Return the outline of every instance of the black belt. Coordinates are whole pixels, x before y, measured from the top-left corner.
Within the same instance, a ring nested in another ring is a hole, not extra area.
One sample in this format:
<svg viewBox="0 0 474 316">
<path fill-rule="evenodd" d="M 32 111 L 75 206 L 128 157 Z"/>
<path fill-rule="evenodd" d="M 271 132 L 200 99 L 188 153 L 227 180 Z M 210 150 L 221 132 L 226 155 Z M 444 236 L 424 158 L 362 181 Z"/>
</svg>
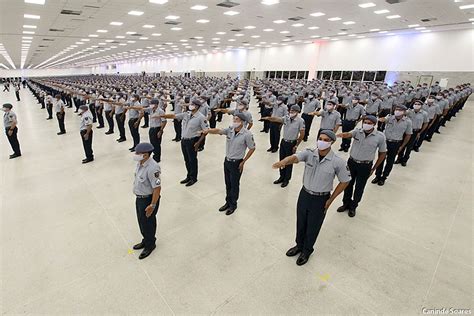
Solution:
<svg viewBox="0 0 474 316">
<path fill-rule="evenodd" d="M 391 140 L 387 139 L 387 143 L 388 142 L 394 143 L 401 142 L 401 140 Z"/>
<path fill-rule="evenodd" d="M 357 120 L 352 120 L 346 119 L 344 120 L 350 122 L 355 122 L 359 120 L 355 119 Z"/>
<path fill-rule="evenodd" d="M 309 194 L 315 196 L 323 196 L 330 195 L 330 192 L 316 192 L 306 189 L 303 185 L 303 190 Z"/>
<path fill-rule="evenodd" d="M 135 196 L 139 199 L 144 199 L 152 197 L 152 195 L 137 195 Z"/>
<path fill-rule="evenodd" d="M 290 140 L 282 139 L 282 141 L 289 143 L 294 143 L 298 141 L 296 140 Z"/>
<path fill-rule="evenodd" d="M 371 164 L 374 162 L 372 161 L 363 161 L 357 160 L 351 157 L 349 157 L 349 159 L 357 163 L 364 164 Z"/>
<path fill-rule="evenodd" d="M 225 160 L 229 162 L 239 162 L 243 160 L 244 159 L 231 159 L 226 157 Z"/>
</svg>

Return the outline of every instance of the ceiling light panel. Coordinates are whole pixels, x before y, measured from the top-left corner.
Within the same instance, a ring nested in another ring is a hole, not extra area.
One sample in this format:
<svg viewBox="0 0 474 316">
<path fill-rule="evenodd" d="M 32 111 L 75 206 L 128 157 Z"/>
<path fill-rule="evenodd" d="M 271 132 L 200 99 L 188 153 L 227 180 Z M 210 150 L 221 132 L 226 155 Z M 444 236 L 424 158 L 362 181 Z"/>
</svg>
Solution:
<svg viewBox="0 0 474 316">
<path fill-rule="evenodd" d="M 369 2 L 367 3 L 359 4 L 359 7 L 363 8 L 367 8 L 376 6 L 377 5 L 371 2 Z"/>
<path fill-rule="evenodd" d="M 190 9 L 194 10 L 198 10 L 199 11 L 207 9 L 208 7 L 204 5 L 195 5 L 190 8 Z"/>
</svg>

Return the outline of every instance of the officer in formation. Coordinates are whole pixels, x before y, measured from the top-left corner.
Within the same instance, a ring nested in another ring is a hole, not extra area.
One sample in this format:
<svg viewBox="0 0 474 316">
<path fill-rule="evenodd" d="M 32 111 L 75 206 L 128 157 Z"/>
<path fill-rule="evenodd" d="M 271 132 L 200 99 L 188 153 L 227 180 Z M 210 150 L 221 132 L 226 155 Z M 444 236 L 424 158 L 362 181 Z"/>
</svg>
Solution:
<svg viewBox="0 0 474 316">
<path fill-rule="evenodd" d="M 80 105 L 80 114 L 81 118 L 80 125 L 80 133 L 85 153 L 86 158 L 82 160 L 82 163 L 85 164 L 90 162 L 94 160 L 93 152 L 92 148 L 93 130 L 92 131 L 93 118 L 89 108 L 87 105 Z"/>
<path fill-rule="evenodd" d="M 153 158 L 158 164 L 161 160 L 161 145 L 164 129 L 167 123 L 166 119 L 162 117 L 166 113 L 159 105 L 159 100 L 155 98 L 150 101 L 151 106 L 144 110 L 149 115 L 149 139 L 154 148 L 153 153 Z"/>
<path fill-rule="evenodd" d="M 278 151 L 279 147 L 280 140 L 280 136 L 282 124 L 278 122 L 274 121 L 270 121 L 270 126 L 269 124 L 270 132 L 270 148 L 266 151 L 274 153 Z M 273 104 L 273 108 L 271 113 L 271 117 L 282 118 L 288 114 L 288 108 L 284 102 L 286 98 L 279 96 L 275 104 Z"/>
<path fill-rule="evenodd" d="M 353 130 L 365 114 L 365 108 L 359 103 L 360 97 L 355 95 L 350 101 L 350 103 L 346 104 L 341 104 L 339 105 L 345 109 L 345 117 L 342 123 L 342 133 L 348 132 Z M 351 142 L 351 138 L 343 138 L 341 144 L 340 151 L 348 152 Z"/>
<path fill-rule="evenodd" d="M 231 115 L 235 115 L 240 113 L 244 115 L 245 117 L 245 128 L 249 130 L 253 127 L 253 119 L 252 115 L 249 110 L 248 112 L 248 107 L 249 105 L 247 100 L 242 99 L 238 101 L 236 109 L 234 109 L 220 108 L 215 110 L 216 113 L 225 113 Z"/>
<path fill-rule="evenodd" d="M 336 141 L 336 134 L 331 130 L 321 130 L 318 139 L 316 149 L 308 149 L 288 157 L 274 164 L 273 168 L 283 168 L 288 165 L 300 162 L 304 162 L 305 166 L 303 178 L 303 186 L 298 197 L 297 208 L 297 214 L 296 245 L 288 250 L 286 255 L 292 257 L 300 254 L 296 262 L 297 265 L 304 265 L 308 260 L 314 249 L 313 247 L 323 223 L 327 210 L 338 195 L 343 192 L 351 179 L 351 176 L 345 161 L 334 153 L 331 149 L 331 145 Z M 333 191 L 333 180 L 337 176 L 339 183 Z"/>
<path fill-rule="evenodd" d="M 4 112 L 3 119 L 4 127 L 7 138 L 13 150 L 13 154 L 9 156 L 10 160 L 21 156 L 20 144 L 17 137 L 18 129 L 17 125 L 18 123 L 16 114 L 12 110 L 13 107 L 12 104 L 6 103 L 2 107 L 2 111 Z"/>
<path fill-rule="evenodd" d="M 139 95 L 135 93 L 132 97 L 126 108 L 127 113 L 128 111 L 129 117 L 128 124 L 133 141 L 133 146 L 128 149 L 132 152 L 135 151 L 135 147 L 140 143 L 140 138 L 139 129 L 140 121 L 144 114 L 142 107 L 139 100 Z"/>
<path fill-rule="evenodd" d="M 114 110 L 117 127 L 119 130 L 119 137 L 116 141 L 120 143 L 126 141 L 125 128 L 126 112 L 125 103 L 125 99 L 123 95 L 119 95 L 119 98 L 118 103 L 114 104 Z"/>
<path fill-rule="evenodd" d="M 307 141 L 310 134 L 309 134 L 314 116 L 309 114 L 316 111 L 320 109 L 321 107 L 319 100 L 315 97 L 313 92 L 310 92 L 307 99 L 305 99 L 303 108 L 303 112 L 302 117 L 305 123 L 305 132 L 303 140 L 306 142 Z"/>
<path fill-rule="evenodd" d="M 233 125 L 224 129 L 209 129 L 202 132 L 205 134 L 211 134 L 226 135 L 226 154 L 224 162 L 224 176 L 226 188 L 226 193 L 225 204 L 219 208 L 219 212 L 226 212 L 226 215 L 230 215 L 234 213 L 237 208 L 237 202 L 239 197 L 240 185 L 240 179 L 244 169 L 244 165 L 253 154 L 256 148 L 254 138 L 251 132 L 245 127 L 245 123 L 248 117 L 242 113 L 238 113 L 233 116 Z"/>
<path fill-rule="evenodd" d="M 114 133 L 114 126 L 115 126 L 113 118 L 115 113 L 114 108 L 114 106 L 108 101 L 113 101 L 113 100 L 108 93 L 104 93 L 104 97 L 107 101 L 103 101 L 103 106 L 105 118 L 107 122 L 109 128 L 107 132 L 105 132 L 106 136 Z"/>
<path fill-rule="evenodd" d="M 20 85 L 21 84 L 17 83 L 15 84 L 14 85 L 15 93 L 17 101 L 20 101 Z"/>
<path fill-rule="evenodd" d="M 161 190 L 161 170 L 159 164 L 151 158 L 154 148 L 150 143 L 139 143 L 135 148 L 135 153 L 132 159 L 137 162 L 133 187 L 133 192 L 136 197 L 135 205 L 139 228 L 143 238 L 141 242 L 133 246 L 133 249 L 138 250 L 143 249 L 138 259 L 143 259 L 149 256 L 156 247 L 156 237 L 157 222 L 156 217 L 159 206 Z"/>
<path fill-rule="evenodd" d="M 321 121 L 320 128 L 318 134 L 318 138 L 319 134 L 322 130 L 331 130 L 336 134 L 341 124 L 341 115 L 336 109 L 336 102 L 332 100 L 328 100 L 325 105 L 325 109 L 309 113 L 309 115 L 321 117 Z"/>
<path fill-rule="evenodd" d="M 66 133 L 65 124 L 65 105 L 63 101 L 61 100 L 61 96 L 60 94 L 56 94 L 53 105 L 58 122 L 59 128 L 60 131 L 56 134 L 58 135 L 62 135 Z"/>
</svg>

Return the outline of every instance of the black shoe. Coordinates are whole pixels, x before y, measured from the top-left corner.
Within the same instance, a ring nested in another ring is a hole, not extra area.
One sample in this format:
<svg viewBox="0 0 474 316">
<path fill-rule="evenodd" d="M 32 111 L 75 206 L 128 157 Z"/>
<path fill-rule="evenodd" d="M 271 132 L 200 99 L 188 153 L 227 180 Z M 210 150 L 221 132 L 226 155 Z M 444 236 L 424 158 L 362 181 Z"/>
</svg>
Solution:
<svg viewBox="0 0 474 316">
<path fill-rule="evenodd" d="M 261 130 L 260 132 L 265 132 L 265 130 Z"/>
<path fill-rule="evenodd" d="M 173 138 L 172 141 L 177 141 L 177 138 Z"/>
<path fill-rule="evenodd" d="M 176 142 L 180 142 L 181 140 L 181 138 L 177 139 L 176 138 Z"/>
<path fill-rule="evenodd" d="M 89 158 L 82 160 L 83 165 L 84 164 L 94 161 L 94 158 Z"/>
<path fill-rule="evenodd" d="M 229 208 L 228 202 L 227 204 L 226 202 L 224 206 L 223 204 L 223 206 L 219 208 L 219 212 L 223 212 L 228 210 Z"/>
<path fill-rule="evenodd" d="M 283 183 L 283 179 L 280 178 L 276 180 L 272 183 L 275 184 L 279 184 Z"/>
<path fill-rule="evenodd" d="M 345 151 L 346 153 L 350 150 L 348 149 L 344 149 L 344 153 Z"/>
<path fill-rule="evenodd" d="M 156 247 L 156 245 L 153 245 L 153 247 L 148 249 L 145 248 L 139 256 L 140 261 L 141 260 L 149 256 L 153 251 Z"/>
<path fill-rule="evenodd" d="M 112 131 L 108 131 L 104 133 L 107 135 L 109 135 L 115 133 Z"/>
<path fill-rule="evenodd" d="M 188 187 L 193 185 L 198 181 L 193 179 L 192 179 L 188 182 L 187 182 L 185 186 Z"/>
<path fill-rule="evenodd" d="M 309 258 L 309 256 L 303 253 L 301 253 L 296 262 L 297 265 L 300 266 L 306 264 Z"/>
<path fill-rule="evenodd" d="M 377 184 L 380 186 L 383 186 L 385 183 L 385 179 L 380 179 Z"/>
<path fill-rule="evenodd" d="M 185 184 L 189 182 L 190 181 L 192 180 L 188 177 L 184 178 L 186 179 L 180 181 L 181 184 Z"/>
<path fill-rule="evenodd" d="M 415 148 L 413 149 L 415 152 L 419 152 L 419 148 Z"/>
<path fill-rule="evenodd" d="M 350 210 L 349 208 L 348 215 L 350 217 L 354 217 L 356 214 L 356 209 L 351 208 Z"/>
<path fill-rule="evenodd" d="M 105 127 L 103 126 L 98 126 L 97 129 L 101 129 Z"/>
<path fill-rule="evenodd" d="M 67 132 L 58 132 L 57 135 L 62 135 L 66 133 Z"/>
<path fill-rule="evenodd" d="M 120 143 L 126 141 L 126 140 L 124 137 L 123 139 L 119 139 L 118 142 Z"/>
<path fill-rule="evenodd" d="M 51 120 L 53 118 L 48 118 L 45 120 Z"/>
<path fill-rule="evenodd" d="M 273 150 L 274 149 L 271 148 L 267 149 L 267 152 L 272 152 Z"/>
<path fill-rule="evenodd" d="M 21 154 L 13 154 L 9 156 L 9 159 L 13 159 L 21 156 Z"/>
<path fill-rule="evenodd" d="M 435 133 L 440 134 L 441 134 L 440 131 L 435 131 Z"/>
<path fill-rule="evenodd" d="M 396 164 L 400 164 L 401 161 L 398 159 L 393 163 Z"/>
<path fill-rule="evenodd" d="M 135 152 L 135 147 L 132 147 L 128 149 L 130 150 L 128 151 Z"/>
<path fill-rule="evenodd" d="M 145 247 L 144 243 L 142 242 L 139 243 L 133 246 L 134 251 L 135 250 L 144 249 Z"/>
<path fill-rule="evenodd" d="M 338 151 L 342 151 L 340 152 L 345 151 L 345 149 L 341 147 L 341 149 L 340 147 Z"/>
<path fill-rule="evenodd" d="M 428 141 L 426 142 L 431 142 L 431 138 L 428 138 L 424 140 Z"/>
<path fill-rule="evenodd" d="M 284 188 L 288 186 L 289 182 L 288 181 L 284 181 L 281 185 L 282 188 Z"/>
<path fill-rule="evenodd" d="M 407 163 L 405 162 L 401 162 L 401 166 L 406 167 Z"/>
<path fill-rule="evenodd" d="M 226 212 L 225 214 L 228 216 L 229 215 L 233 214 L 235 212 L 236 208 L 229 208 Z"/>
<path fill-rule="evenodd" d="M 381 179 L 377 177 L 375 178 L 370 182 L 373 184 L 377 184 L 380 180 Z"/>
<path fill-rule="evenodd" d="M 306 142 L 309 140 L 307 138 L 303 138 L 303 141 Z"/>
<path fill-rule="evenodd" d="M 279 150 L 278 149 L 274 149 L 270 152 L 275 153 Z"/>
<path fill-rule="evenodd" d="M 301 250 L 297 247 L 299 246 L 295 246 L 291 248 L 286 252 L 286 256 L 291 257 L 295 256 L 301 252 Z"/>
<path fill-rule="evenodd" d="M 198 152 L 200 152 L 204 150 L 204 148 L 198 148 Z"/>
<path fill-rule="evenodd" d="M 148 125 L 144 125 L 142 126 L 140 127 L 142 128 L 148 128 Z"/>
<path fill-rule="evenodd" d="M 345 205 L 340 206 L 337 210 L 337 212 L 344 212 L 350 209 L 349 208 L 349 207 Z"/>
</svg>

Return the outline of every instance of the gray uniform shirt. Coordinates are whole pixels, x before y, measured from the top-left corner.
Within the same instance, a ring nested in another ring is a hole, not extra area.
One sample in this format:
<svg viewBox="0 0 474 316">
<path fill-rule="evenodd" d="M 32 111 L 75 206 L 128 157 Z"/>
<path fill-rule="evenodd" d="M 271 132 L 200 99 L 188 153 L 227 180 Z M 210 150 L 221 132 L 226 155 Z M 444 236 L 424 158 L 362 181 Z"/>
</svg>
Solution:
<svg viewBox="0 0 474 316">
<path fill-rule="evenodd" d="M 294 141 L 298 139 L 299 133 L 300 131 L 305 129 L 305 125 L 304 120 L 300 117 L 298 116 L 293 119 L 288 115 L 286 115 L 286 116 L 282 118 L 284 127 L 283 130 L 283 139 L 286 140 L 290 141 Z"/>
<path fill-rule="evenodd" d="M 375 128 L 370 134 L 366 134 L 362 128 L 357 128 L 351 131 L 353 142 L 351 146 L 350 155 L 353 159 L 361 161 L 373 161 L 378 148 L 378 152 L 387 152 L 386 139 L 384 134 Z"/>
<path fill-rule="evenodd" d="M 320 162 L 318 149 L 307 149 L 297 153 L 296 156 L 299 162 L 305 162 L 305 167 L 303 177 L 303 186 L 310 191 L 320 193 L 332 191 L 334 178 L 337 176 L 340 182 L 349 182 L 351 179 L 350 173 L 346 162 L 332 151 L 330 151 Z"/>
<path fill-rule="evenodd" d="M 403 117 L 400 119 L 398 121 L 394 115 L 388 115 L 387 118 L 385 131 L 384 132 L 387 140 L 398 141 L 403 140 L 404 134 L 410 135 L 413 133 L 412 128 L 412 124 L 411 120 L 407 117 Z"/>
<path fill-rule="evenodd" d="M 93 117 L 91 112 L 88 110 L 81 115 L 80 127 L 80 131 L 86 130 L 87 128 L 87 126 L 92 125 L 93 121 Z"/>
<path fill-rule="evenodd" d="M 413 109 L 409 109 L 407 112 L 407 117 L 409 117 L 412 122 L 412 126 L 413 130 L 420 130 L 422 127 L 424 123 L 428 123 L 429 121 L 427 112 L 421 109 L 417 112 Z"/>
<path fill-rule="evenodd" d="M 154 189 L 161 186 L 161 181 L 160 177 L 161 171 L 159 164 L 153 159 L 149 158 L 143 165 L 137 163 L 134 182 L 133 187 L 133 194 L 138 195 L 144 196 L 152 194 Z"/>
<path fill-rule="evenodd" d="M 237 133 L 235 133 L 235 129 L 231 127 L 220 130 L 220 135 L 226 135 L 226 158 L 231 159 L 239 160 L 243 159 L 245 155 L 246 149 L 255 149 L 255 142 L 252 133 L 244 127 Z"/>
<path fill-rule="evenodd" d="M 166 121 L 166 119 L 157 116 L 162 115 L 166 114 L 165 113 L 162 108 L 161 109 L 158 105 L 154 110 L 153 107 L 148 108 L 147 110 L 150 115 L 149 122 L 150 129 L 151 128 L 153 128 L 160 127 L 162 123 Z"/>
<path fill-rule="evenodd" d="M 320 129 L 327 129 L 334 130 L 335 126 L 337 125 L 341 125 L 341 117 L 339 112 L 335 110 L 331 112 L 327 111 L 328 110 L 323 110 L 321 114 L 322 120 L 321 118 L 321 122 Z"/>
<path fill-rule="evenodd" d="M 3 116 L 3 121 L 5 129 L 8 128 L 10 128 L 13 124 L 13 123 L 17 121 L 17 117 L 15 113 L 14 112 L 10 110 L 9 112 L 5 112 Z"/>
<path fill-rule="evenodd" d="M 65 108 L 65 106 L 64 102 L 60 99 L 59 100 L 55 99 L 54 98 L 55 102 L 54 105 L 55 113 L 57 113 L 61 112 L 61 110 Z"/>
<path fill-rule="evenodd" d="M 351 103 L 346 107 L 347 109 L 346 114 L 346 118 L 344 119 L 352 121 L 359 120 L 364 114 L 365 116 L 365 111 L 364 107 L 360 104 L 358 103 L 355 105 Z"/>
<path fill-rule="evenodd" d="M 206 130 L 210 127 L 208 125 L 207 118 L 203 114 L 198 111 L 193 116 L 192 112 L 188 112 L 177 114 L 175 114 L 176 118 L 182 122 L 182 139 L 189 139 L 201 136 L 200 131 L 202 130 Z"/>
<path fill-rule="evenodd" d="M 373 99 L 369 99 L 367 104 L 366 107 L 366 113 L 368 114 L 375 115 L 378 113 L 381 106 L 382 101 L 378 98 L 374 100 Z"/>
<path fill-rule="evenodd" d="M 280 104 L 281 105 L 275 104 L 273 107 L 272 116 L 275 117 L 279 117 L 281 118 L 288 114 L 288 108 L 284 103 Z"/>
<path fill-rule="evenodd" d="M 320 107 L 320 103 L 317 99 L 313 98 L 310 100 L 309 98 L 305 100 L 303 108 L 303 113 L 309 114 L 307 113 L 313 112 L 318 108 Z"/>
<path fill-rule="evenodd" d="M 130 107 L 128 111 L 129 115 L 129 119 L 137 119 L 139 116 L 139 111 L 135 109 L 130 109 Z M 141 106 L 140 102 L 138 101 L 134 101 L 136 102 L 130 102 L 130 105 L 128 106 Z"/>
</svg>

